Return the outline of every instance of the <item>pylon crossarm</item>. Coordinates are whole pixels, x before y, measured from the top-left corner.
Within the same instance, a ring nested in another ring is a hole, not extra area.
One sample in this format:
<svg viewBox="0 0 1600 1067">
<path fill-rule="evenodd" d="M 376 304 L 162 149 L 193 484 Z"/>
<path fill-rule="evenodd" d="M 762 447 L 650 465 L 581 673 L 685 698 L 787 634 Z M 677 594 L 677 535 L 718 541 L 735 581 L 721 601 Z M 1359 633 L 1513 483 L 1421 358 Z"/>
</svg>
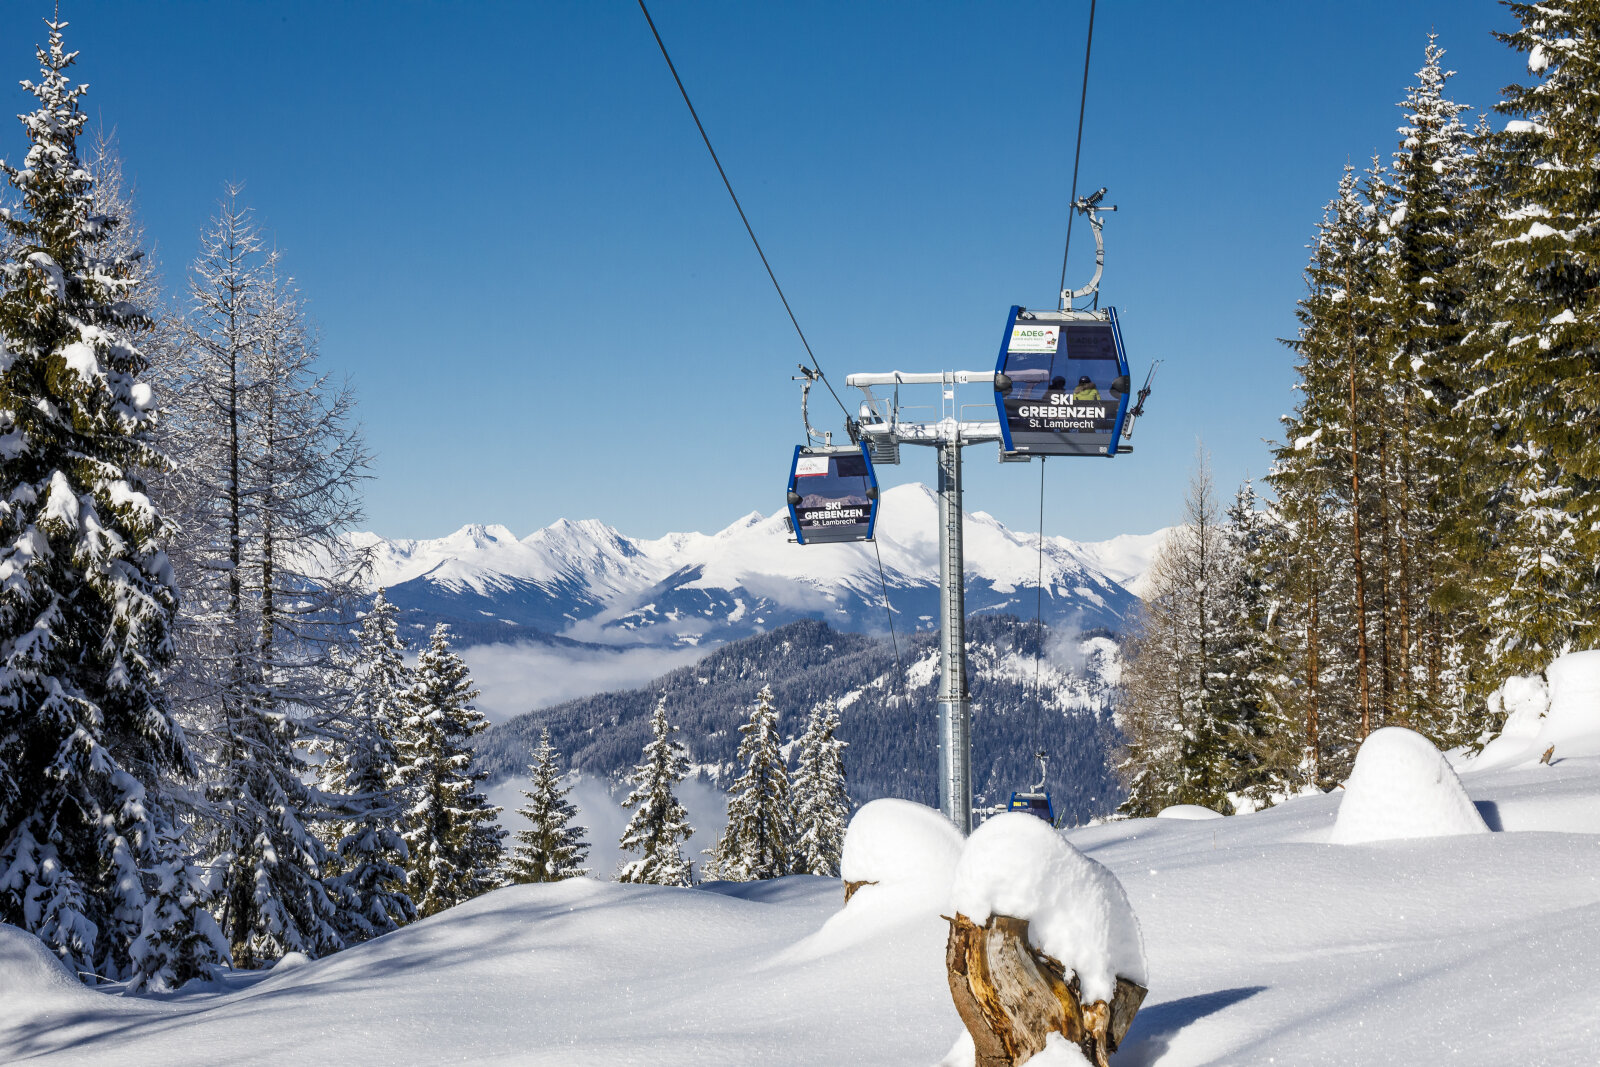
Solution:
<svg viewBox="0 0 1600 1067">
<path fill-rule="evenodd" d="M 899 371 L 854 373 L 847 376 L 846 382 L 850 387 L 865 388 L 876 385 L 951 384 L 994 384 L 994 370 L 980 371 L 906 372 Z"/>
</svg>

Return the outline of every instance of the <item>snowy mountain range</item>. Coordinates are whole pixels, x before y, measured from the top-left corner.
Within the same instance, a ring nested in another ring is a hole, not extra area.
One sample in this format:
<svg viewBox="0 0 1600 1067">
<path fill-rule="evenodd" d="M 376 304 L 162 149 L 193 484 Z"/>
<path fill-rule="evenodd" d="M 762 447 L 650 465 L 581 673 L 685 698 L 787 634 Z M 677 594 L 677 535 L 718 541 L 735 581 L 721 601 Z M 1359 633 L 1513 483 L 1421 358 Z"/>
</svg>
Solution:
<svg viewBox="0 0 1600 1067">
<path fill-rule="evenodd" d="M 885 585 L 897 630 L 931 629 L 937 608 L 936 495 L 922 484 L 887 489 L 881 501 L 875 544 L 800 546 L 790 542 L 783 512 L 766 517 L 753 512 L 715 534 L 675 533 L 656 539 L 633 539 L 596 520 L 560 520 L 521 539 L 503 525 L 470 525 L 438 540 L 397 540 L 363 532 L 350 535 L 352 545 L 372 553 L 371 585 L 383 588 L 406 615 L 413 641 L 436 621 L 446 621 L 467 644 L 516 642 L 683 647 L 722 644 L 804 618 L 822 619 L 841 632 L 883 632 L 888 626 L 883 594 Z M 1047 624 L 1118 631 L 1135 600 L 1137 584 L 1165 531 L 1093 543 L 1044 537 L 1042 611 Z M 1014 532 L 985 512 L 966 515 L 965 557 L 968 612 L 1033 615 L 1040 567 L 1039 536 Z"/>
</svg>

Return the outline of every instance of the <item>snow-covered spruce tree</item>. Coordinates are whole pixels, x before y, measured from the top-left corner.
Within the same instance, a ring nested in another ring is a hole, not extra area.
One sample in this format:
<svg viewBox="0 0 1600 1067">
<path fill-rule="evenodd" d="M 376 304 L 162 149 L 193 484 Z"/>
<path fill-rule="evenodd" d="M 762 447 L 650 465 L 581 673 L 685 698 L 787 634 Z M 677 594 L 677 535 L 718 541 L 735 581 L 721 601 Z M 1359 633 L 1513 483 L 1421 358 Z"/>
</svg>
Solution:
<svg viewBox="0 0 1600 1067">
<path fill-rule="evenodd" d="M 1384 455 L 1394 423 L 1386 388 L 1387 346 L 1392 341 L 1386 283 L 1389 264 L 1386 248 L 1388 183 L 1380 160 L 1375 156 L 1363 180 L 1355 189 L 1343 182 L 1335 205 L 1336 227 L 1332 262 L 1325 265 L 1332 273 L 1339 304 L 1330 326 L 1344 362 L 1346 403 L 1341 447 L 1347 464 L 1340 491 L 1345 501 L 1344 517 L 1354 601 L 1353 637 L 1360 740 L 1382 723 L 1389 677 L 1380 660 L 1387 646 L 1379 637 L 1386 602 L 1380 585 L 1386 574 L 1381 557 L 1385 501 Z"/>
<path fill-rule="evenodd" d="M 1529 441 L 1513 447 L 1515 481 L 1506 487 L 1501 509 L 1508 519 L 1493 556 L 1504 568 L 1483 583 L 1492 592 L 1484 611 L 1490 638 L 1487 648 L 1497 668 L 1515 673 L 1535 673 L 1575 644 L 1587 629 L 1588 604 L 1581 600 L 1595 562 L 1581 551 L 1578 518 L 1569 507 L 1573 487 L 1556 473 L 1554 457 Z"/>
<path fill-rule="evenodd" d="M 1295 597 L 1321 594 L 1321 578 L 1296 569 L 1308 550 L 1296 542 L 1304 532 L 1285 519 L 1279 501 L 1257 516 L 1253 537 L 1240 537 L 1232 512 L 1229 521 L 1230 534 L 1242 550 L 1238 618 L 1248 625 L 1252 652 L 1237 658 L 1251 663 L 1250 687 L 1258 701 L 1245 744 L 1253 762 L 1237 788 L 1257 807 L 1265 807 L 1301 792 L 1318 782 L 1311 740 L 1317 709 L 1306 690 L 1305 638 L 1317 621 L 1315 612 L 1307 613 Z"/>
<path fill-rule="evenodd" d="M 134 204 L 134 192 L 129 183 L 114 130 L 99 128 L 91 133 L 85 165 L 91 175 L 95 211 L 102 216 L 119 220 L 107 233 L 106 250 L 127 264 L 127 279 L 131 284 L 125 296 L 149 313 L 149 318 L 134 327 L 142 351 L 150 365 L 144 377 L 159 385 L 154 363 L 163 348 L 161 341 L 175 325 L 171 315 L 154 313 L 164 304 L 163 281 Z"/>
<path fill-rule="evenodd" d="M 1223 602 L 1217 646 L 1219 661 L 1216 683 L 1218 717 L 1230 727 L 1224 739 L 1229 792 L 1259 796 L 1279 792 L 1267 784 L 1274 779 L 1265 756 L 1283 750 L 1280 734 L 1286 722 L 1277 696 L 1282 683 L 1280 651 L 1274 641 L 1272 607 L 1267 583 L 1274 578 L 1272 541 L 1282 532 L 1260 508 L 1251 482 L 1244 482 L 1224 515 L 1224 539 L 1232 581 L 1217 591 Z"/>
<path fill-rule="evenodd" d="M 744 771 L 734 784 L 729 801 L 727 824 L 706 868 L 707 876 L 733 881 L 750 881 L 774 878 L 790 873 L 794 831 L 794 811 L 771 686 L 763 686 L 747 722 L 739 727 L 743 738 L 736 756 Z"/>
<path fill-rule="evenodd" d="M 1499 326 L 1486 338 L 1482 365 L 1485 387 L 1479 402 L 1501 430 L 1510 468 L 1500 528 L 1516 532 L 1495 550 L 1488 568 L 1494 681 L 1537 669 L 1565 647 L 1594 647 L 1600 615 L 1600 590 L 1593 562 L 1600 552 L 1600 347 L 1600 172 L 1600 128 L 1594 103 L 1600 91 L 1600 8 L 1592 3 L 1507 4 L 1520 27 L 1497 37 L 1526 56 L 1533 83 L 1508 87 L 1495 110 L 1514 119 L 1490 140 L 1481 158 L 1496 207 L 1483 248 L 1496 288 L 1481 295 Z"/>
<path fill-rule="evenodd" d="M 1283 416 L 1283 442 L 1274 448 L 1274 464 L 1267 477 L 1277 499 L 1273 514 L 1286 531 L 1267 567 L 1276 578 L 1268 592 L 1290 681 L 1280 698 L 1300 735 L 1301 751 L 1297 756 L 1281 745 L 1268 772 L 1289 780 L 1303 769 L 1303 784 L 1323 783 L 1327 772 L 1323 761 L 1338 709 L 1351 705 L 1343 691 L 1345 676 L 1335 639 L 1341 612 L 1344 569 L 1338 562 L 1341 542 L 1335 492 L 1343 479 L 1343 463 L 1337 448 L 1343 416 L 1341 355 L 1332 326 L 1340 300 L 1334 277 L 1324 265 L 1335 257 L 1338 198 L 1325 207 L 1305 277 L 1307 291 L 1295 309 L 1300 325 L 1296 338 L 1284 342 L 1295 352 L 1299 401 L 1293 413 Z M 1341 185 L 1341 200 L 1355 179 L 1348 167 Z"/>
<path fill-rule="evenodd" d="M 187 782 L 167 780 L 162 798 L 174 819 L 172 855 L 153 871 L 155 887 L 142 933 L 134 945 L 135 970 L 126 987 L 132 991 L 147 989 L 159 992 L 174 989 L 191 977 L 215 977 L 227 957 L 226 941 L 206 905 L 216 895 L 204 870 L 196 865 L 193 853 L 200 845 L 192 828 L 198 801 Z M 171 402 L 164 396 L 161 364 L 177 331 L 177 319 L 161 309 L 166 300 L 161 277 L 137 214 L 114 133 L 100 128 L 92 134 L 84 163 L 92 178 L 94 213 L 106 219 L 100 258 L 122 264 L 122 299 L 146 311 L 146 317 L 129 321 L 129 332 L 147 363 L 140 378 L 151 384 L 163 409 Z M 163 410 L 150 435 L 158 455 L 166 456 L 163 428 L 172 421 Z M 146 480 L 159 484 L 172 468 L 159 466 L 142 471 Z M 161 511 L 158 490 L 146 488 Z M 197 969 L 193 960 L 207 961 Z"/>
<path fill-rule="evenodd" d="M 1287 444 L 1278 449 L 1270 480 L 1278 498 L 1278 511 L 1291 530 L 1289 554 L 1275 569 L 1287 586 L 1274 596 L 1283 613 L 1281 633 L 1296 644 L 1288 658 L 1299 689 L 1285 698 L 1290 707 L 1299 704 L 1306 727 L 1307 767 L 1322 784 L 1342 777 L 1364 733 L 1382 723 L 1388 675 L 1385 670 L 1388 561 L 1393 548 L 1386 519 L 1391 498 L 1388 459 L 1394 416 L 1386 376 L 1392 339 L 1389 256 L 1385 243 L 1387 182 L 1376 162 L 1364 183 L 1348 165 L 1321 222 L 1306 275 L 1308 291 L 1296 311 L 1302 327 L 1293 343 L 1304 401 L 1285 423 Z"/>
<path fill-rule="evenodd" d="M 399 757 L 396 745 L 414 678 L 402 659 L 404 646 L 398 635 L 397 611 L 380 588 L 359 632 L 352 695 L 322 768 L 322 787 L 342 817 L 336 824 L 328 884 L 337 906 L 335 924 L 347 945 L 390 932 L 416 917 L 414 903 L 406 892 L 405 796 L 399 785 Z"/>
<path fill-rule="evenodd" d="M 578 811 L 568 798 L 571 789 L 563 785 L 558 756 L 546 728 L 542 732 L 529 772 L 531 788 L 522 792 L 528 803 L 516 812 L 531 825 L 514 834 L 515 844 L 507 862 L 506 880 L 516 884 L 550 882 L 584 876 L 590 872 L 583 865 L 589 846 L 583 838 L 585 828 L 574 823 Z"/>
<path fill-rule="evenodd" d="M 792 872 L 830 877 L 838 877 L 844 837 L 851 811 L 843 755 L 847 743 L 837 737 L 840 722 L 835 701 L 830 697 L 813 707 L 798 747 L 797 765 L 793 785 L 795 815 Z"/>
<path fill-rule="evenodd" d="M 693 834 L 686 812 L 672 788 L 688 776 L 688 757 L 682 745 L 671 737 L 678 731 L 666 721 L 665 694 L 658 701 L 651 718 L 651 739 L 644 748 L 643 758 L 626 781 L 634 787 L 621 806 L 634 811 L 619 840 L 622 851 L 637 854 L 639 858 L 623 862 L 617 875 L 620 882 L 686 886 L 693 883 L 693 870 L 680 845 Z"/>
<path fill-rule="evenodd" d="M 441 623 L 434 629 L 429 645 L 419 656 L 398 743 L 400 766 L 398 779 L 409 803 L 404 837 L 408 850 L 408 890 L 420 916 L 426 917 L 499 887 L 504 832 L 495 824 L 500 808 L 490 805 L 479 787 L 488 774 L 474 770 L 468 740 L 486 729 L 487 722 L 471 702 L 476 697 L 466 665 L 450 646 L 448 626 Z"/>
<path fill-rule="evenodd" d="M 130 979 L 134 988 L 166 989 L 217 972 L 226 951 L 201 903 L 196 872 L 185 862 L 167 786 L 195 771 L 184 735 L 157 683 L 168 655 L 176 592 L 163 544 L 168 525 L 144 492 L 139 473 L 161 464 L 149 440 L 154 414 L 152 390 L 138 380 L 147 364 L 134 339 L 147 320 L 127 299 L 134 287 L 135 263 L 110 240 L 121 220 L 96 209 L 92 178 L 77 156 L 85 88 L 66 77 L 76 55 L 65 51 L 60 20 L 51 23 L 39 82 L 23 82 L 39 105 L 21 118 L 31 145 L 22 166 L 0 165 L 16 199 L 0 217 L 5 236 L 0 264 L 0 809 L 0 920 L 28 929 L 85 978 Z"/>
<path fill-rule="evenodd" d="M 223 703 L 220 742 L 207 811 L 213 826 L 214 867 L 220 874 L 224 892 L 220 920 L 231 944 L 236 965 L 249 968 L 271 962 L 292 951 L 315 957 L 335 951 L 344 944 L 334 923 L 336 906 L 322 879 L 327 850 L 308 825 L 308 814 L 320 809 L 321 803 L 302 778 L 308 768 L 296 748 L 301 735 L 294 719 L 268 700 L 258 677 L 235 677 L 238 695 L 230 694 Z"/>
<path fill-rule="evenodd" d="M 1466 576 L 1479 565 L 1482 520 L 1487 507 L 1480 491 L 1482 467 L 1492 464 L 1493 448 L 1472 446 L 1474 424 L 1463 416 L 1462 402 L 1476 390 L 1466 338 L 1473 280 L 1467 262 L 1480 199 L 1474 193 L 1471 135 L 1459 118 L 1466 107 L 1447 98 L 1443 92 L 1452 73 L 1441 66 L 1444 51 L 1430 34 L 1416 82 L 1401 104 L 1407 118 L 1392 163 L 1394 206 L 1389 223 L 1393 251 L 1390 289 L 1394 320 L 1388 374 L 1395 412 L 1391 526 L 1395 549 L 1391 583 L 1395 590 L 1395 693 L 1392 710 L 1397 719 L 1446 744 L 1466 739 L 1447 737 L 1448 708 L 1459 703 L 1442 669 L 1448 654 L 1443 646 L 1461 628 L 1440 609 L 1452 599 L 1441 587 L 1457 575 Z"/>
</svg>

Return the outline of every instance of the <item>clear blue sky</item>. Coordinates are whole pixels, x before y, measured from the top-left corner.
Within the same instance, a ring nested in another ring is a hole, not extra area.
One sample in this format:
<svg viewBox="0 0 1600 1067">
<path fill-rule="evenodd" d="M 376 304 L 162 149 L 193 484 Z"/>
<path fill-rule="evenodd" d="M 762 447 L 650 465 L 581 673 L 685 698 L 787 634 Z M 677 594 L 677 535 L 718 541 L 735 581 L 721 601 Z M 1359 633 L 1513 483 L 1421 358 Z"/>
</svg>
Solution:
<svg viewBox="0 0 1600 1067">
<path fill-rule="evenodd" d="M 800 427 L 793 367 L 804 356 L 634 3 L 621 0 L 557 3 L 139 3 L 62 0 L 90 113 L 113 126 L 168 279 L 179 280 L 226 180 L 238 179 L 312 302 L 327 368 L 353 376 L 376 465 L 365 526 L 390 536 L 438 536 L 466 522 L 504 522 L 521 536 L 558 517 L 598 517 L 634 535 L 719 527 L 750 510 L 775 511 Z M 1516 56 L 1488 35 L 1511 21 L 1492 0 L 1195 3 L 1190 0 L 1105 0 L 1098 8 L 1079 190 L 1110 187 L 1104 298 L 1119 307 L 1136 376 L 1156 357 L 1166 360 L 1130 457 L 1048 464 L 1046 532 L 1090 540 L 1175 522 L 1198 437 L 1210 451 L 1221 490 L 1265 471 L 1278 416 L 1293 405 L 1289 337 L 1309 238 L 1345 162 L 1388 153 L 1430 29 L 1440 33 L 1455 98 L 1483 109 L 1524 73 Z M 1055 306 L 1088 3 L 655 2 L 651 10 L 813 347 L 840 391 L 849 370 L 990 368 L 1009 305 Z M 1039 466 L 998 465 L 988 445 L 967 450 L 967 506 L 1029 531 L 1037 525 Z M 0 9 L 0 81 L 32 77 L 48 3 L 8 0 Z M 931 453 L 909 448 L 885 481 L 934 480 Z M 1075 226 L 1071 284 L 1087 277 L 1093 241 Z M 21 126 L 5 124 L 0 155 L 20 156 Z M 13 87 L 0 113 L 25 111 L 31 98 Z"/>
</svg>

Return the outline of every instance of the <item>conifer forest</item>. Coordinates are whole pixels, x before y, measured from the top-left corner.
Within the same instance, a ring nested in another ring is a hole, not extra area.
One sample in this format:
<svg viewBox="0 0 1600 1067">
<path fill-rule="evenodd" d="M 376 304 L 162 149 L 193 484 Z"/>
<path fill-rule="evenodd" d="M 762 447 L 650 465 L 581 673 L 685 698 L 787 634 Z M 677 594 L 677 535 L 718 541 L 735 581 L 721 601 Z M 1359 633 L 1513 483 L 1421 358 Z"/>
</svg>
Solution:
<svg viewBox="0 0 1600 1067">
<path fill-rule="evenodd" d="M 1297 404 L 1282 420 L 1260 498 L 1251 484 L 1222 500 L 1200 454 L 1186 503 L 1185 520 L 1154 563 L 1145 610 L 1128 646 L 1119 715 L 1126 742 L 1118 768 L 1128 792 L 1122 812 L 1149 815 L 1172 803 L 1253 808 L 1342 781 L 1361 741 L 1379 726 L 1404 724 L 1445 748 L 1483 745 L 1505 721 L 1497 690 L 1509 678 L 1534 672 L 1564 651 L 1592 647 L 1600 617 L 1600 371 L 1597 245 L 1600 184 L 1593 163 L 1600 140 L 1591 103 L 1600 72 L 1594 55 L 1574 45 L 1595 15 L 1582 5 L 1553 10 L 1513 3 L 1521 29 L 1497 36 L 1543 78 L 1507 88 L 1493 108 L 1503 122 L 1465 125 L 1441 45 L 1431 39 L 1400 107 L 1404 120 L 1394 151 L 1345 168 L 1312 235 L 1297 334 L 1284 342 L 1295 363 Z"/>
</svg>

